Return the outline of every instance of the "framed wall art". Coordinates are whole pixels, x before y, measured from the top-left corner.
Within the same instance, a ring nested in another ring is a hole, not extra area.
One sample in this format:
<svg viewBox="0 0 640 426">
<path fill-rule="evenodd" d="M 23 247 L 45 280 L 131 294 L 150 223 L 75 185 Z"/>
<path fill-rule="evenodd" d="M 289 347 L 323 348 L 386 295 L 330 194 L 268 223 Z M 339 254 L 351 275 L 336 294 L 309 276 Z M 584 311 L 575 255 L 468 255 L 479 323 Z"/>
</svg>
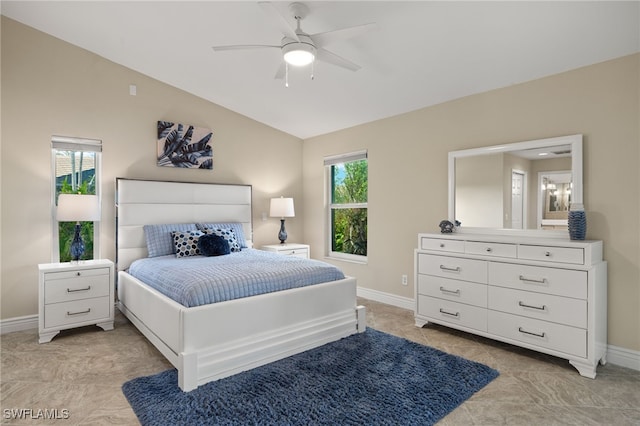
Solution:
<svg viewBox="0 0 640 426">
<path fill-rule="evenodd" d="M 211 129 L 202 128 L 165 121 L 157 121 L 157 165 L 165 167 L 195 168 L 206 169 L 213 169 L 213 151 L 210 143 L 213 133 Z"/>
</svg>

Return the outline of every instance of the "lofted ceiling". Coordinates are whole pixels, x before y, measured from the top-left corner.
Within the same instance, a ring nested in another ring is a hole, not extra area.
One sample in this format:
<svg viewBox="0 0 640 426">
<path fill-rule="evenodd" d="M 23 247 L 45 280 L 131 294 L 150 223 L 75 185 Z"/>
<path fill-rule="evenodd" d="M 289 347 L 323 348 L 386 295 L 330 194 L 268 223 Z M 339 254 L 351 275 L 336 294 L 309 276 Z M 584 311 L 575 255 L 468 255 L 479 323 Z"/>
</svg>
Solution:
<svg viewBox="0 0 640 426">
<path fill-rule="evenodd" d="M 289 88 L 283 80 L 274 78 L 283 58 L 278 50 L 246 50 L 214 52 L 211 46 L 237 44 L 279 44 L 282 36 L 278 25 L 257 2 L 241 1 L 2 1 L 0 6 L 3 15 L 102 56 L 110 60 L 295 136 L 304 139 L 474 94 L 531 80 L 634 53 L 640 51 L 640 3 L 636 1 L 498 2 L 470 1 L 316 1 L 304 2 L 311 10 L 302 23 L 302 29 L 311 34 L 374 22 L 377 28 L 362 35 L 326 47 L 334 53 L 362 66 L 356 73 L 317 60 L 312 81 L 310 67 L 289 69 Z M 288 10 L 289 2 L 271 2 L 295 26 Z"/>
</svg>

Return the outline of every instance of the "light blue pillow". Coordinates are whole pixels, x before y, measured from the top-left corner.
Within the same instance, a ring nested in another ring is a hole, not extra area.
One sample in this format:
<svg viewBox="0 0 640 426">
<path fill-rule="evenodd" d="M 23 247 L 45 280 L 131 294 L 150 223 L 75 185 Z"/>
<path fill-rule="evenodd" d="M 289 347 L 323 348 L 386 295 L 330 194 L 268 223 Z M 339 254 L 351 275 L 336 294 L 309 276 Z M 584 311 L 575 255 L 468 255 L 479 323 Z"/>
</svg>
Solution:
<svg viewBox="0 0 640 426">
<path fill-rule="evenodd" d="M 148 257 L 152 257 L 175 254 L 174 244 L 171 233 L 174 231 L 188 231 L 197 230 L 196 223 L 191 223 L 189 224 L 184 223 L 180 224 L 168 224 L 146 225 L 143 227 L 148 251 Z"/>
<path fill-rule="evenodd" d="M 242 223 L 229 222 L 231 223 L 197 223 L 197 228 L 201 231 L 205 231 L 205 229 L 231 229 L 234 231 L 237 242 L 240 248 L 248 248 L 244 235 L 243 227 Z"/>
</svg>

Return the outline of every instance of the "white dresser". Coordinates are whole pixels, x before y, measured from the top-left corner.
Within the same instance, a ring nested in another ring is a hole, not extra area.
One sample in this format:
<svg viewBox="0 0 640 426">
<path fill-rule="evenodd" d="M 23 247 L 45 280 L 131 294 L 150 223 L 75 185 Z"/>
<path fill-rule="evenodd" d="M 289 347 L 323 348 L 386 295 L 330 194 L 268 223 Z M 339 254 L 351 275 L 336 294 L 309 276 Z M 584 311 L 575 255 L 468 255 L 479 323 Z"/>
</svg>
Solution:
<svg viewBox="0 0 640 426">
<path fill-rule="evenodd" d="M 420 327 L 431 322 L 567 359 L 584 377 L 595 378 L 597 365 L 606 363 L 607 322 L 607 263 L 602 260 L 602 241 L 579 241 L 460 233 L 456 234 L 418 234 L 418 247 L 415 251 L 415 323 Z"/>
</svg>

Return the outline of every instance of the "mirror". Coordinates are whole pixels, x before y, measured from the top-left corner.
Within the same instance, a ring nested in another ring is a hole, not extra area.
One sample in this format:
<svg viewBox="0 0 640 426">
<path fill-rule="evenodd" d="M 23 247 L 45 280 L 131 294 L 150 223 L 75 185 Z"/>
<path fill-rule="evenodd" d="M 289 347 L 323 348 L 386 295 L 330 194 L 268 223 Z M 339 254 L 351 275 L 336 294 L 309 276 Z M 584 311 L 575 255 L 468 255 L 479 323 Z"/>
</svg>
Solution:
<svg viewBox="0 0 640 426">
<path fill-rule="evenodd" d="M 480 232 L 492 230 L 530 230 L 542 232 L 559 231 L 567 232 L 567 219 L 570 203 L 582 203 L 582 134 L 449 152 L 449 219 L 461 221 L 461 231 Z"/>
</svg>

